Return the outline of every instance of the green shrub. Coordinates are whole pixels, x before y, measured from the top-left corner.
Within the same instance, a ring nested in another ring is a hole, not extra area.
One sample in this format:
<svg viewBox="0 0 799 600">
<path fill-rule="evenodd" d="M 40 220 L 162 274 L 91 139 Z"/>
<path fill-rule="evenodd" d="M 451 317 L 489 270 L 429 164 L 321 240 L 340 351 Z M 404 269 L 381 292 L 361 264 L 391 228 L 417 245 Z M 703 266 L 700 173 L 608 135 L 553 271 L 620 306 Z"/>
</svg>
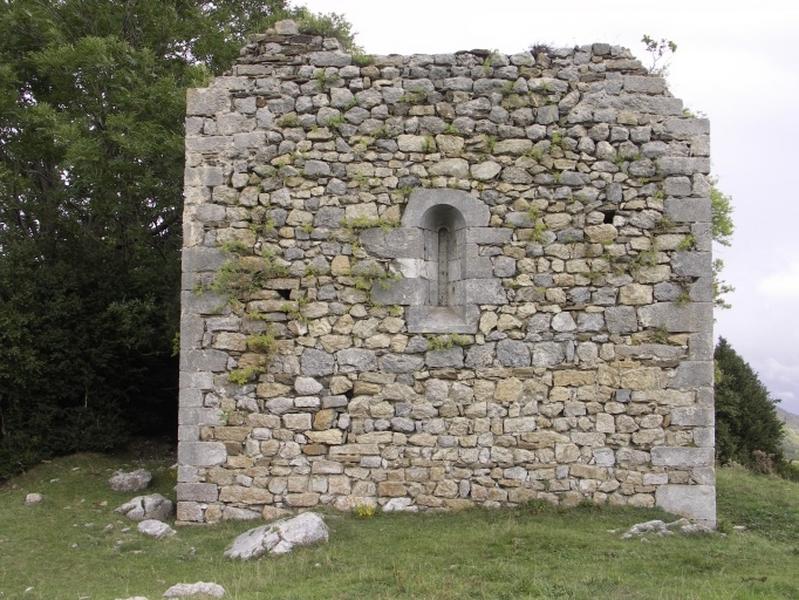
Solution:
<svg viewBox="0 0 799 600">
<path fill-rule="evenodd" d="M 716 369 L 715 394 L 716 456 L 722 464 L 736 462 L 762 472 L 778 470 L 783 461 L 781 444 L 783 435 L 782 423 L 777 415 L 775 407 L 776 403 L 751 367 L 730 345 L 724 338 L 720 338 L 714 354 Z"/>
</svg>

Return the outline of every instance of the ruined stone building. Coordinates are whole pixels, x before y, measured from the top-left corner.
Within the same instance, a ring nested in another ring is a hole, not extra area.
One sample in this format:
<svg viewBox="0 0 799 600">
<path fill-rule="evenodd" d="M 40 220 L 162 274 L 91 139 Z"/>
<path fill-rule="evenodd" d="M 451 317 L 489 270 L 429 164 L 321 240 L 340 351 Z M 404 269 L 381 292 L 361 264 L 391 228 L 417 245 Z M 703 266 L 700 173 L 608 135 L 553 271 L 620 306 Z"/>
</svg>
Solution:
<svg viewBox="0 0 799 600">
<path fill-rule="evenodd" d="M 660 77 L 651 74 L 625 49 L 604 44 L 558 49 L 541 47 L 511 55 L 478 50 L 432 55 L 352 56 L 331 39 L 299 34 L 290 21 L 248 43 L 230 73 L 188 93 L 182 302 L 178 520 L 187 523 L 270 516 L 295 507 L 377 505 L 386 510 L 420 510 L 521 504 L 538 498 L 568 506 L 585 500 L 615 505 L 656 506 L 712 524 L 715 520 L 711 247 L 708 121 L 688 115 Z"/>
</svg>

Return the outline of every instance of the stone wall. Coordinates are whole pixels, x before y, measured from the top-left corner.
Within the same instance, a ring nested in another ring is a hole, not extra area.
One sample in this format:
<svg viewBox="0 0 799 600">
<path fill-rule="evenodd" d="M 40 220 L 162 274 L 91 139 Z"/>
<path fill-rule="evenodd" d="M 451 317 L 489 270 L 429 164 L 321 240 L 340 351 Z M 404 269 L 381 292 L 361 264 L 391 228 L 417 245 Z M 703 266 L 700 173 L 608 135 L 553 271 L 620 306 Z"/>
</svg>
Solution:
<svg viewBox="0 0 799 600">
<path fill-rule="evenodd" d="M 299 34 L 289 21 L 246 45 L 232 72 L 188 93 L 183 267 L 178 518 L 183 523 L 275 515 L 280 509 L 328 504 L 344 510 L 363 504 L 407 510 L 513 505 L 539 498 L 569 506 L 585 499 L 618 505 L 658 506 L 711 523 L 715 521 L 712 337 L 712 297 L 708 121 L 689 116 L 659 76 L 650 75 L 626 49 L 604 44 L 562 49 L 542 47 L 508 56 L 480 50 L 437 55 L 350 56 L 333 40 Z"/>
</svg>

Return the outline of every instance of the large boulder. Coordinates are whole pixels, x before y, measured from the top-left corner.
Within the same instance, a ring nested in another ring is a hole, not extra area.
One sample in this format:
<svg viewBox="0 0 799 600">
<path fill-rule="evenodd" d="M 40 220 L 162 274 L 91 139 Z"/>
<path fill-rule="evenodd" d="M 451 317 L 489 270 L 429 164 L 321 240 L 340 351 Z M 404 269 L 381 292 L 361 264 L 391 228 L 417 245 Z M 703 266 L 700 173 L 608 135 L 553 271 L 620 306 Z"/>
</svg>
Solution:
<svg viewBox="0 0 799 600">
<path fill-rule="evenodd" d="M 135 497 L 115 509 L 115 512 L 122 514 L 135 521 L 142 521 L 146 519 L 153 519 L 162 521 L 170 518 L 174 511 L 174 505 L 172 501 L 159 494 L 152 494 L 148 495 Z"/>
<path fill-rule="evenodd" d="M 172 586 L 163 594 L 164 598 L 192 598 L 196 600 L 214 599 L 223 598 L 225 595 L 225 590 L 221 585 L 210 582 L 197 582 L 192 584 L 184 583 L 180 583 Z"/>
<path fill-rule="evenodd" d="M 155 519 L 146 519 L 138 523 L 137 528 L 139 532 L 156 539 L 160 539 L 174 535 L 175 535 L 176 531 L 166 523 Z"/>
<path fill-rule="evenodd" d="M 294 547 L 308 545 L 328 540 L 329 534 L 327 526 L 318 514 L 307 512 L 292 518 L 280 520 L 272 524 L 252 529 L 238 536 L 223 554 L 227 557 L 235 559 L 247 560 L 259 557 L 266 553 L 277 554 L 284 554 L 292 551 Z"/>
<path fill-rule="evenodd" d="M 113 491 L 132 492 L 144 490 L 148 487 L 152 479 L 152 474 L 148 471 L 144 469 L 138 469 L 133 471 L 127 472 L 120 470 L 116 471 L 112 477 L 107 481 Z"/>
</svg>

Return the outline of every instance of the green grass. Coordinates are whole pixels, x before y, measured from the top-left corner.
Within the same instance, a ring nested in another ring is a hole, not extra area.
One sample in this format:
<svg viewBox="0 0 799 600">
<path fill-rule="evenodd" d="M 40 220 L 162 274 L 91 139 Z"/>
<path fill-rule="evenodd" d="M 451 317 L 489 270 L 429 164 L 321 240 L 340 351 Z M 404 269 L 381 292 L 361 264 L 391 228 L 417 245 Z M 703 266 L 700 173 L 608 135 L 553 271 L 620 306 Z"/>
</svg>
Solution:
<svg viewBox="0 0 799 600">
<path fill-rule="evenodd" d="M 367 519 L 327 512 L 326 519 L 331 530 L 330 544 L 297 550 L 291 555 L 242 563 L 223 559 L 222 552 L 235 535 L 256 525 L 252 522 L 181 528 L 171 540 L 155 541 L 138 534 L 134 525 L 111 511 L 132 495 L 110 491 L 105 482 L 115 468 L 144 465 L 154 470 L 153 490 L 173 497 L 174 473 L 168 468 L 169 458 L 139 462 L 99 455 L 78 455 L 43 464 L 0 488 L 0 598 L 100 600 L 142 595 L 155 600 L 174 582 L 214 581 L 225 586 L 231 599 L 419 599 L 502 599 L 535 598 L 582 599 L 799 598 L 799 484 L 770 477 L 753 475 L 738 468 L 719 471 L 719 516 L 726 526 L 744 524 L 747 532 L 708 536 L 620 540 L 619 533 L 636 522 L 665 515 L 656 511 L 584 507 L 563 511 L 539 504 L 513 510 L 472 510 L 459 513 L 387 514 Z M 43 504 L 25 508 L 23 498 L 30 491 L 44 493 Z"/>
</svg>

